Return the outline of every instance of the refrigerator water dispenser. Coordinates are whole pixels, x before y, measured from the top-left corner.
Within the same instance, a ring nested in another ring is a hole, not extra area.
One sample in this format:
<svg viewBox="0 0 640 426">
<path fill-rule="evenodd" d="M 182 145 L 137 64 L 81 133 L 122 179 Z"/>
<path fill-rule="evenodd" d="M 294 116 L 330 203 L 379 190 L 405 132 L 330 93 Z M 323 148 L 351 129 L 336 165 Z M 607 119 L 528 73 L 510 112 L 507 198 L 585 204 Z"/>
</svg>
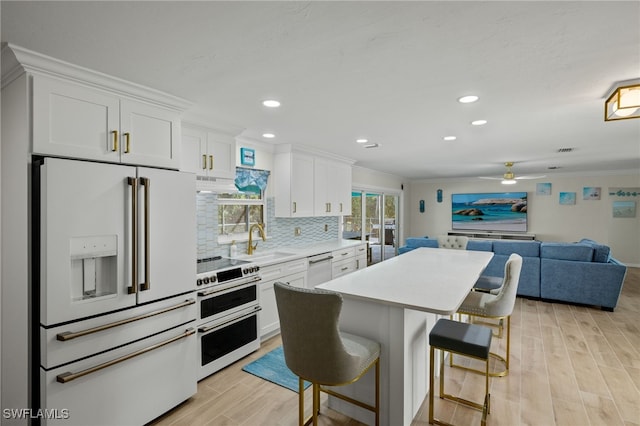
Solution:
<svg viewBox="0 0 640 426">
<path fill-rule="evenodd" d="M 74 237 L 70 239 L 71 283 L 71 296 L 73 300 L 81 300 L 110 295 L 117 293 L 117 235 L 112 235 L 100 236 Z"/>
</svg>

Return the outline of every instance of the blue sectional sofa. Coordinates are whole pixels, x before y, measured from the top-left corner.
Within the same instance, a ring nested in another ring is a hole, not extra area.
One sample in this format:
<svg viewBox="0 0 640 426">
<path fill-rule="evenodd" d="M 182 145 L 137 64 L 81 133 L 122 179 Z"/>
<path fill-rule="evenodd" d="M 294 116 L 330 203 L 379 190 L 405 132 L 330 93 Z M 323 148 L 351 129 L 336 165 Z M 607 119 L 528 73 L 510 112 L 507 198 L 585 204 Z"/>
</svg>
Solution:
<svg viewBox="0 0 640 426">
<path fill-rule="evenodd" d="M 492 251 L 494 256 L 483 274 L 492 277 L 502 277 L 506 261 L 511 253 L 516 253 L 523 257 L 523 264 L 517 294 L 521 296 L 589 305 L 599 306 L 604 310 L 613 311 L 617 304 L 626 272 L 626 266 L 611 256 L 609 247 L 588 239 L 584 239 L 576 243 L 566 243 L 510 240 L 488 240 L 470 239 L 466 250 Z M 401 254 L 419 247 L 427 247 L 438 248 L 436 238 L 418 237 L 406 239 L 406 245 L 398 249 Z"/>
</svg>

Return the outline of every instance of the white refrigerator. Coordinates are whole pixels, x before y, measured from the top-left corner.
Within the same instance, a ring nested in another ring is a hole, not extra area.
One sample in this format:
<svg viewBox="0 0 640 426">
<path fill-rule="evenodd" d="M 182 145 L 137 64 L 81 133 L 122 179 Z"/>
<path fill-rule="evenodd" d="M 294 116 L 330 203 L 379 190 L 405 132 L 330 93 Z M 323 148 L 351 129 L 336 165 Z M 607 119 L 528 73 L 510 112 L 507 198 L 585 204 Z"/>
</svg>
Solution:
<svg viewBox="0 0 640 426">
<path fill-rule="evenodd" d="M 33 345 L 39 355 L 34 361 L 33 401 L 44 424 L 89 425 L 145 424 L 196 393 L 196 350 L 195 321 L 197 313 L 194 293 L 196 270 L 195 175 L 176 171 L 46 157 L 35 161 L 33 167 L 33 234 L 36 242 L 33 257 Z"/>
</svg>

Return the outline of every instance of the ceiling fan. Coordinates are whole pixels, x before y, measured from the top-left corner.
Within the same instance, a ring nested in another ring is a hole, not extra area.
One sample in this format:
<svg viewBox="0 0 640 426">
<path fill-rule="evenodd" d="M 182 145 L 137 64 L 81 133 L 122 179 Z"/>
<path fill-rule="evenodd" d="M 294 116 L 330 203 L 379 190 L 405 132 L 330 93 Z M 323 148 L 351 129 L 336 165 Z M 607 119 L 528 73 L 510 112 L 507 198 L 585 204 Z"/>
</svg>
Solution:
<svg viewBox="0 0 640 426">
<path fill-rule="evenodd" d="M 545 177 L 545 175 L 531 176 L 518 176 L 517 178 L 511 169 L 514 163 L 512 162 L 505 162 L 504 164 L 508 170 L 504 173 L 502 177 L 481 177 L 479 178 L 484 179 L 501 180 L 501 183 L 506 185 L 513 184 L 517 183 L 517 180 L 533 179 L 537 179 Z"/>
</svg>

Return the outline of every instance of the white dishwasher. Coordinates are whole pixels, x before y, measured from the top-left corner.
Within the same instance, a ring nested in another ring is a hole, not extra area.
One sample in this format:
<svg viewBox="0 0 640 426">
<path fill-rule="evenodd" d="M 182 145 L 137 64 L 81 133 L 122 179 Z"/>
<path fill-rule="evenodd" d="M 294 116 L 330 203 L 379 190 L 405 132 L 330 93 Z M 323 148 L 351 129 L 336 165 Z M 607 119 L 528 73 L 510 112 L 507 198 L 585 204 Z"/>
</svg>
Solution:
<svg viewBox="0 0 640 426">
<path fill-rule="evenodd" d="M 307 287 L 311 289 L 315 288 L 315 286 L 331 280 L 332 278 L 332 261 L 333 257 L 331 252 L 327 252 L 308 257 Z"/>
</svg>

